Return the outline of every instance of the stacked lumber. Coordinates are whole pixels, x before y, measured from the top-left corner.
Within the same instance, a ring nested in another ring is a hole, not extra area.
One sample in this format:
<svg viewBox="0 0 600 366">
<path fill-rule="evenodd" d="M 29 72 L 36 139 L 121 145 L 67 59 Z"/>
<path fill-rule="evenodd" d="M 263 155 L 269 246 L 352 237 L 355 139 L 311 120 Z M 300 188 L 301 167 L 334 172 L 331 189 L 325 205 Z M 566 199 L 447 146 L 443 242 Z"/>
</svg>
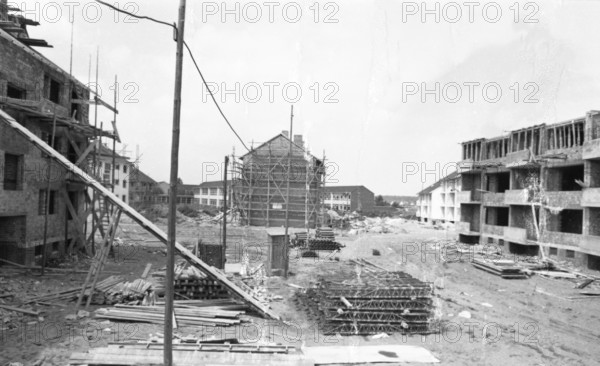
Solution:
<svg viewBox="0 0 600 366">
<path fill-rule="evenodd" d="M 422 334 L 433 332 L 434 317 L 433 290 L 433 284 L 420 281 L 403 272 L 393 272 L 378 270 L 372 270 L 361 273 L 360 277 L 350 280 L 351 275 L 342 273 L 324 278 L 320 278 L 318 285 L 303 292 L 297 292 L 297 304 L 307 312 L 310 318 L 316 321 L 325 334 L 358 335 L 375 334 L 383 332 L 387 333 Z"/>
<path fill-rule="evenodd" d="M 515 262 L 510 260 L 500 260 L 492 261 L 476 258 L 472 259 L 472 265 L 476 268 L 501 277 L 505 279 L 523 279 L 528 278 L 521 268 L 517 266 Z"/>
<path fill-rule="evenodd" d="M 235 309 L 219 306 L 195 306 L 191 303 L 185 304 L 178 303 L 174 306 L 175 324 L 179 326 L 229 326 L 241 324 L 239 316 L 245 314 L 244 310 Z M 128 321 L 144 323 L 164 324 L 164 316 L 165 310 L 164 305 L 148 306 L 116 305 L 115 307 L 99 309 L 95 313 L 96 318 L 113 320 L 114 321 Z"/>
<path fill-rule="evenodd" d="M 28 298 L 23 301 L 24 304 L 36 302 L 43 302 L 56 300 L 61 301 L 70 301 L 76 299 L 83 287 L 75 287 L 73 288 L 51 293 L 36 296 Z M 123 278 L 120 276 L 111 276 L 99 282 L 98 282 L 95 289 L 95 293 L 100 293 L 105 292 L 109 290 L 119 283 L 123 282 Z M 90 296 L 90 291 L 88 287 L 85 293 L 85 297 Z"/>
</svg>

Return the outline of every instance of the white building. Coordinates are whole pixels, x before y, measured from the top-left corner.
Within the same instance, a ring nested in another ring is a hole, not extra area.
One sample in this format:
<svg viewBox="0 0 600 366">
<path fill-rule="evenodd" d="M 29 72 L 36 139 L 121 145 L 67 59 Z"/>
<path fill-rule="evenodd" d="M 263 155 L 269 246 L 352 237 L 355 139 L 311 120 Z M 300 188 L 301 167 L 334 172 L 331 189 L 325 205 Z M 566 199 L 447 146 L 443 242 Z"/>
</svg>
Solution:
<svg viewBox="0 0 600 366">
<path fill-rule="evenodd" d="M 114 181 L 111 186 L 112 173 L 113 155 L 112 149 L 110 149 L 103 145 L 98 149 L 97 158 L 97 167 L 101 180 L 101 182 L 111 189 L 114 187 L 114 194 L 126 203 L 129 203 L 129 183 L 132 165 L 128 158 L 115 153 L 115 158 Z"/>
<path fill-rule="evenodd" d="M 417 216 L 421 222 L 429 222 L 433 224 L 442 223 L 454 223 L 460 221 L 460 204 L 457 199 L 457 192 L 461 190 L 461 177 L 456 171 L 445 177 L 418 193 L 417 210 Z"/>
<path fill-rule="evenodd" d="M 224 194 L 223 196 L 224 188 L 224 181 L 211 181 L 209 182 L 205 182 L 200 184 L 194 193 L 194 197 L 196 201 L 201 205 L 205 205 L 222 208 L 223 204 Z M 228 206 L 231 206 L 231 182 L 228 185 Z"/>
</svg>

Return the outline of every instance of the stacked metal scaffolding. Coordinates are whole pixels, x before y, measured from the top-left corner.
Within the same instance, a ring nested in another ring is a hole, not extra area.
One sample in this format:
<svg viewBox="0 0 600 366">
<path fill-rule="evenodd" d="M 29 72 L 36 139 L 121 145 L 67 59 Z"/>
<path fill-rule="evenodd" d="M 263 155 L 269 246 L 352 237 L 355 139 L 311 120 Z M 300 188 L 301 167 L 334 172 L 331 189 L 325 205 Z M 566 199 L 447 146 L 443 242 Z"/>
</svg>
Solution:
<svg viewBox="0 0 600 366">
<path fill-rule="evenodd" d="M 268 142 L 241 157 L 233 157 L 231 166 L 233 206 L 242 223 L 246 225 L 271 227 L 276 226 L 283 226 L 285 218 L 285 211 L 289 209 L 289 223 L 290 227 L 313 229 L 322 223 L 323 188 L 325 177 L 325 169 L 324 160 L 317 159 L 296 145 L 292 156 L 288 159 L 289 149 L 280 143 Z M 289 204 L 288 206 L 287 183 L 288 177 L 290 181 Z"/>
<path fill-rule="evenodd" d="M 298 294 L 299 305 L 308 311 L 309 316 L 316 320 L 325 334 L 358 335 L 385 333 L 423 334 L 432 332 L 434 316 L 433 295 L 433 287 L 431 283 L 420 281 L 402 272 L 371 271 L 361 273 L 357 279 L 349 281 L 343 279 L 350 277 L 347 275 L 334 278 L 321 279 L 317 287 L 308 290 L 303 294 Z"/>
</svg>

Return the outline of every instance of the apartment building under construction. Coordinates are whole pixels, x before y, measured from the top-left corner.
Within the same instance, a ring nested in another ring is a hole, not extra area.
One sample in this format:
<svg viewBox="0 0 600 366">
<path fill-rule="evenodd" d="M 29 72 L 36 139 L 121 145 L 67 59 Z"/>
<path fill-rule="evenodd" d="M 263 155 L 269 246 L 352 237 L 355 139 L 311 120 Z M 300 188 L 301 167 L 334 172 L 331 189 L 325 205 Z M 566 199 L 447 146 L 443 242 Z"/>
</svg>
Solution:
<svg viewBox="0 0 600 366">
<path fill-rule="evenodd" d="M 527 254 L 536 254 L 540 245 L 550 257 L 571 260 L 591 268 L 600 269 L 600 111 L 590 111 L 583 117 L 555 124 L 543 124 L 512 131 L 506 135 L 487 139 L 483 138 L 462 143 L 462 160 L 460 166 L 461 183 L 457 198 L 460 208 L 460 222 L 457 223 L 460 241 L 468 243 L 495 243 L 508 246 L 511 252 Z"/>
<path fill-rule="evenodd" d="M 286 211 L 288 216 L 290 227 L 301 228 L 315 228 L 320 218 L 325 171 L 323 160 L 312 156 L 305 148 L 302 135 L 295 135 L 292 142 L 286 130 L 267 141 L 238 159 L 233 159 L 233 196 L 234 204 L 243 223 L 253 226 L 280 227 L 285 225 Z"/>
<path fill-rule="evenodd" d="M 5 123 L 0 124 L 0 258 L 18 263 L 33 264 L 37 256 L 45 252 L 63 254 L 68 249 L 89 248 L 86 244 L 85 224 L 88 212 L 85 208 L 90 205 L 90 197 L 85 185 L 39 149 L 35 148 L 28 139 Z M 17 10 L 8 6 L 6 0 L 1 0 L 0 5 L 0 109 L 71 162 L 88 171 L 88 159 L 95 143 L 90 143 L 101 136 L 114 138 L 113 134 L 96 129 L 89 121 L 89 103 L 101 101 L 98 97 L 91 101 L 91 92 L 87 87 L 51 61 L 34 50 L 33 46 L 49 46 L 45 41 L 28 38 L 27 26 L 38 24 L 21 16 Z"/>
</svg>

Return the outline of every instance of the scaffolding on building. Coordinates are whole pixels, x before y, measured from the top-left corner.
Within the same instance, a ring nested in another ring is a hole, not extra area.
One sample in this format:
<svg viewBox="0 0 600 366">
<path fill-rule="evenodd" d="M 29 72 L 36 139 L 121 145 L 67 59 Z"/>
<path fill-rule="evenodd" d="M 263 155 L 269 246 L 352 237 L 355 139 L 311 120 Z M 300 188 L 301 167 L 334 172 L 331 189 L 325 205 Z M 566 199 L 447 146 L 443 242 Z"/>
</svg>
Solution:
<svg viewBox="0 0 600 366">
<path fill-rule="evenodd" d="M 232 155 L 229 173 L 231 177 L 233 207 L 236 218 L 242 225 L 276 227 L 284 226 L 285 210 L 289 208 L 289 217 L 290 227 L 312 229 L 323 225 L 323 203 L 326 172 L 325 165 L 325 154 L 321 160 L 316 158 L 304 149 L 302 154 L 294 153 L 288 161 L 289 149 L 278 149 L 267 143 L 262 148 L 256 149 L 252 148 L 250 152 L 243 156 Z M 287 205 L 287 193 L 286 186 L 288 175 L 290 183 L 289 207 Z"/>
</svg>

